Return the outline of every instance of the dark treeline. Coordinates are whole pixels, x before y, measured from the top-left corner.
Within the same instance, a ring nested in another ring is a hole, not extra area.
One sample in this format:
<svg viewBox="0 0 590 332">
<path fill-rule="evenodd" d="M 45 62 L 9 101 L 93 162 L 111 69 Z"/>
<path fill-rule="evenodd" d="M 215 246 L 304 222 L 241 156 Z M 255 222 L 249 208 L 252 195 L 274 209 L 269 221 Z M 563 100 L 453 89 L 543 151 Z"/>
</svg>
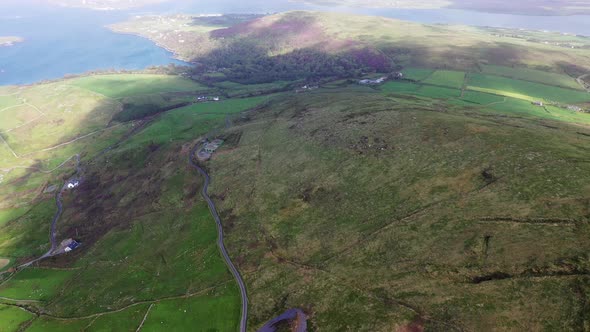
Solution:
<svg viewBox="0 0 590 332">
<path fill-rule="evenodd" d="M 332 54 L 311 48 L 306 48 L 295 50 L 289 53 L 273 56 L 269 56 L 265 49 L 257 46 L 255 42 L 240 40 L 216 49 L 198 61 L 203 65 L 198 71 L 215 70 L 223 73 L 227 79 L 238 83 L 249 84 L 267 83 L 277 81 L 289 81 L 302 79 L 309 80 L 315 80 L 327 77 L 337 77 L 341 78 L 358 77 L 364 73 L 377 71 L 382 72 L 392 71 L 393 65 L 392 61 L 381 53 L 371 50 L 363 49 L 343 54 Z"/>
<path fill-rule="evenodd" d="M 265 16 L 260 14 L 227 14 L 220 16 L 202 16 L 194 17 L 193 20 L 192 25 L 201 26 L 216 26 L 225 27 L 232 26 L 236 24 L 247 22 Z"/>
</svg>

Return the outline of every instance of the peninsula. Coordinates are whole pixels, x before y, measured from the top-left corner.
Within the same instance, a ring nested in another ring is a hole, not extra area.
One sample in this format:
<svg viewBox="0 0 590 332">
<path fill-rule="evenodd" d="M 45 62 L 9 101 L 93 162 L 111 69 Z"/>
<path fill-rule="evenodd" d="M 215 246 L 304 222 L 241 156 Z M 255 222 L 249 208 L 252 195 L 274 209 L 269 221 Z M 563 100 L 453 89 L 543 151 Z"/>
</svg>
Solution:
<svg viewBox="0 0 590 332">
<path fill-rule="evenodd" d="M 161 3 L 168 0 L 50 0 L 50 3 L 61 6 L 65 7 L 80 8 L 85 8 L 95 10 L 123 10 L 142 7 L 143 6 Z"/>
<path fill-rule="evenodd" d="M 24 40 L 23 38 L 14 36 L 0 36 L 0 47 L 7 46 L 12 46 L 17 43 L 23 42 Z"/>
</svg>

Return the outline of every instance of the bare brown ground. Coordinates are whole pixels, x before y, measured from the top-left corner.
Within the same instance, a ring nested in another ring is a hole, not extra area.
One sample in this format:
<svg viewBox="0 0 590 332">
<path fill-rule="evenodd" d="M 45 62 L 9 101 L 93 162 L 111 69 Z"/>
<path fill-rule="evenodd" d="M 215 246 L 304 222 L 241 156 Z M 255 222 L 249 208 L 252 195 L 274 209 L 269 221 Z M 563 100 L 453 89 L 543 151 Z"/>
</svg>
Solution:
<svg viewBox="0 0 590 332">
<path fill-rule="evenodd" d="M 8 259 L 0 258 L 0 269 L 4 268 L 6 266 L 10 263 L 10 260 Z"/>
</svg>

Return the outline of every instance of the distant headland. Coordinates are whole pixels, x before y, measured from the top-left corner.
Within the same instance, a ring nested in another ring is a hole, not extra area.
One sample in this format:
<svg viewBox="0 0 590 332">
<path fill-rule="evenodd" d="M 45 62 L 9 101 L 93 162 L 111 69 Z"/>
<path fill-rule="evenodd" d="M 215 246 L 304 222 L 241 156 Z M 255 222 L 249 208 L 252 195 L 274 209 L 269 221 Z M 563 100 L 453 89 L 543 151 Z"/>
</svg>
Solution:
<svg viewBox="0 0 590 332">
<path fill-rule="evenodd" d="M 0 36 L 0 47 L 3 47 L 12 46 L 17 43 L 23 42 L 24 40 L 23 38 L 14 36 Z"/>
</svg>

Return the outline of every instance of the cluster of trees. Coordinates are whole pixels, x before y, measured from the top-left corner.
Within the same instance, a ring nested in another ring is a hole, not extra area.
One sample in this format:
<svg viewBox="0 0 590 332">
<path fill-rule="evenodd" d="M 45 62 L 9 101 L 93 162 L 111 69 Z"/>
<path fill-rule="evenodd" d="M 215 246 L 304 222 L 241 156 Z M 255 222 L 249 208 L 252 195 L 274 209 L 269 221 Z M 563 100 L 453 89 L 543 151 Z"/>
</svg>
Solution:
<svg viewBox="0 0 590 332">
<path fill-rule="evenodd" d="M 199 61 L 203 66 L 201 70 L 214 69 L 224 74 L 226 78 L 232 81 L 245 84 L 269 83 L 276 81 L 287 81 L 303 79 L 308 80 L 315 80 L 327 77 L 335 77 L 342 78 L 357 77 L 367 72 L 380 71 L 389 71 L 393 66 L 391 60 L 377 52 L 366 50 L 359 50 L 342 54 L 333 54 L 312 48 L 306 48 L 295 50 L 291 52 L 270 57 L 266 48 L 258 46 L 256 42 L 247 40 L 237 40 L 213 50 Z"/>
<path fill-rule="evenodd" d="M 215 16 L 200 16 L 192 18 L 192 25 L 199 26 L 214 26 L 227 27 L 246 22 L 249 22 L 260 17 L 265 16 L 260 14 L 225 14 L 227 15 Z"/>
</svg>

